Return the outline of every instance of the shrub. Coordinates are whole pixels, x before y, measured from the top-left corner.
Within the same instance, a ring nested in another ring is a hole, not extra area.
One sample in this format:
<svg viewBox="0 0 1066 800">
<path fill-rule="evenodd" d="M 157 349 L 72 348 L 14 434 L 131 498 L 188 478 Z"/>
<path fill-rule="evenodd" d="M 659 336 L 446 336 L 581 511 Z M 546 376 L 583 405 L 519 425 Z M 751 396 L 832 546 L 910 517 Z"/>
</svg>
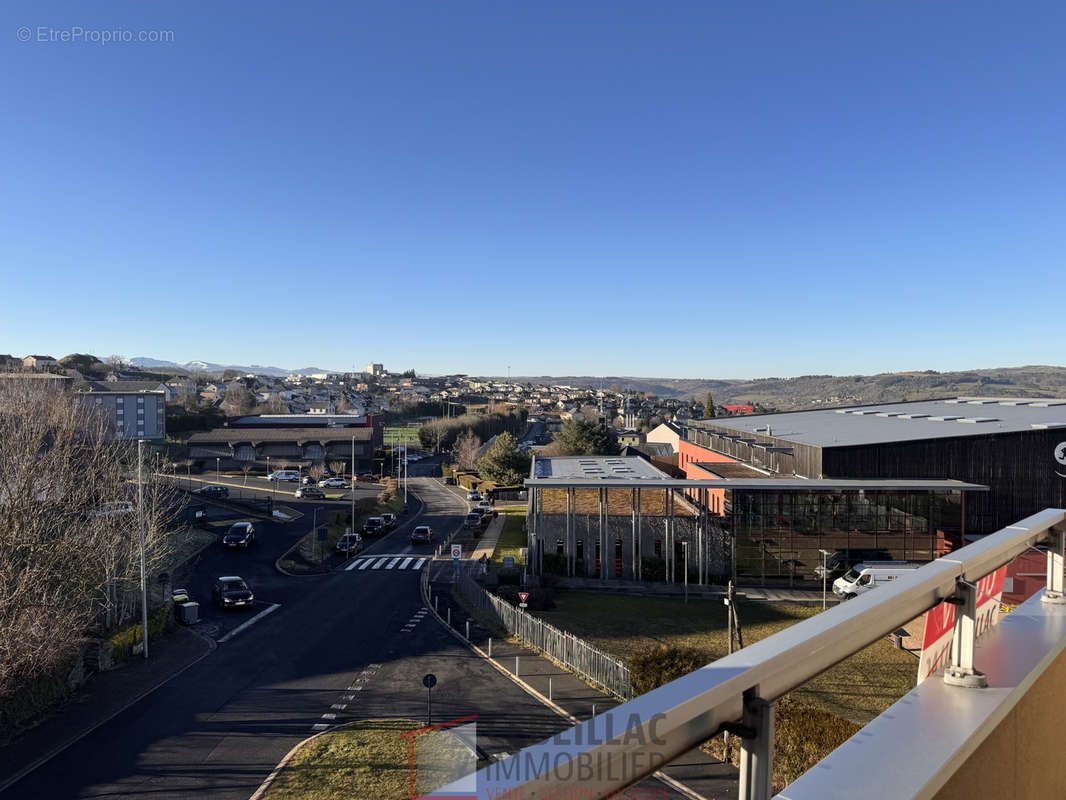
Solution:
<svg viewBox="0 0 1066 800">
<path fill-rule="evenodd" d="M 630 675 L 633 691 L 638 694 L 643 694 L 682 676 L 686 675 L 703 666 L 710 661 L 710 657 L 702 651 L 695 648 L 655 643 L 649 643 L 640 647 L 629 660 Z"/>
<path fill-rule="evenodd" d="M 113 663 L 117 665 L 133 654 L 134 645 L 142 641 L 141 624 L 138 623 L 112 635 L 110 639 L 113 646 Z M 148 619 L 148 639 L 153 639 L 162 634 L 171 618 L 172 609 L 169 604 L 165 604 L 150 613 Z"/>
</svg>

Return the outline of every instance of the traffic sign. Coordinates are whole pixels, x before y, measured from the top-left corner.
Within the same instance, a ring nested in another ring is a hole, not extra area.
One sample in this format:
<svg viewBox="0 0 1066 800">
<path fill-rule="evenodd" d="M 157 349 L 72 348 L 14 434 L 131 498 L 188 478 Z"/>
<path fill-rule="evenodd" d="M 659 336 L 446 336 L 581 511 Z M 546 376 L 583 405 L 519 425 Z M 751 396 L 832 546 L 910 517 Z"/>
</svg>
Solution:
<svg viewBox="0 0 1066 800">
<path fill-rule="evenodd" d="M 527 607 L 527 601 L 529 596 L 529 592 L 519 592 L 518 596 L 520 600 L 520 607 L 523 608 Z"/>
<path fill-rule="evenodd" d="M 461 559 L 462 555 L 462 546 L 459 544 L 452 544 L 451 547 L 451 556 L 453 560 Z"/>
<path fill-rule="evenodd" d="M 424 677 L 422 682 L 424 686 L 428 689 L 432 688 L 437 684 L 437 679 L 435 675 L 431 673 L 427 673 Z"/>
</svg>

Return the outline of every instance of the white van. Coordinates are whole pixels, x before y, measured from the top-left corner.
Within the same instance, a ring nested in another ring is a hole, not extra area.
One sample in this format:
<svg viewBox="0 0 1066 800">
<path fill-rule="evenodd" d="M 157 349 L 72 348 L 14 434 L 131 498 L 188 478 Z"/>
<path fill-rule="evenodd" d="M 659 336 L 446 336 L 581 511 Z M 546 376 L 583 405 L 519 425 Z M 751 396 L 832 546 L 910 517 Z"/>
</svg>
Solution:
<svg viewBox="0 0 1066 800">
<path fill-rule="evenodd" d="M 292 470 L 280 470 L 270 473 L 267 477 L 267 481 L 299 481 L 300 477 L 299 472 Z"/>
<path fill-rule="evenodd" d="M 922 566 L 918 563 L 895 561 L 874 562 L 874 561 L 856 564 L 842 576 L 835 580 L 832 587 L 834 594 L 846 600 L 885 584 Z"/>
</svg>

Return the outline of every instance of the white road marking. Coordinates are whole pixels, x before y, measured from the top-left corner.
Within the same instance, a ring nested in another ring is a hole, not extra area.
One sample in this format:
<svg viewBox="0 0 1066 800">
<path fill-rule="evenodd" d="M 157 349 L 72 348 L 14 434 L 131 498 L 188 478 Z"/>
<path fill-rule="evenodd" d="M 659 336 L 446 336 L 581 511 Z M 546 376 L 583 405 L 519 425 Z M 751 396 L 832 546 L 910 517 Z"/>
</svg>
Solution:
<svg viewBox="0 0 1066 800">
<path fill-rule="evenodd" d="M 421 568 L 426 559 L 424 558 L 420 558 L 414 566 L 412 569 L 417 570 Z"/>
<path fill-rule="evenodd" d="M 363 672 L 367 672 L 369 670 L 374 670 L 378 669 L 383 665 L 380 663 L 372 663 L 368 665 L 368 668 Z"/>
<path fill-rule="evenodd" d="M 346 704 L 332 704 L 331 707 L 332 710 L 344 710 L 348 707 L 347 706 Z"/>
<path fill-rule="evenodd" d="M 387 557 L 379 559 L 373 566 L 372 569 L 376 570 L 380 568 L 388 559 Z"/>
<path fill-rule="evenodd" d="M 362 691 L 364 687 L 359 685 L 354 685 L 347 688 L 352 691 Z"/>
<path fill-rule="evenodd" d="M 315 724 L 310 727 L 314 731 L 321 731 L 326 729 L 330 726 L 328 724 L 321 723 Z"/>
<path fill-rule="evenodd" d="M 280 608 L 280 604 L 272 604 L 267 608 L 260 612 L 250 619 L 243 623 L 233 630 L 219 639 L 217 643 L 223 643 L 227 642 L 237 635 L 263 618 Z"/>
<path fill-rule="evenodd" d="M 352 563 L 348 565 L 345 569 L 345 571 L 350 571 L 363 563 L 363 559 L 352 560 Z"/>
<path fill-rule="evenodd" d="M 399 569 L 406 569 L 407 567 L 413 559 L 410 557 L 405 558 L 398 568 Z"/>
<path fill-rule="evenodd" d="M 359 568 L 360 570 L 364 570 L 371 566 L 374 560 L 373 558 L 369 558 L 362 563 Z"/>
<path fill-rule="evenodd" d="M 341 699 L 347 702 L 353 701 L 356 697 L 353 695 L 343 695 Z"/>
<path fill-rule="evenodd" d="M 397 563 L 400 559 L 400 557 L 396 557 L 391 560 L 387 565 L 386 569 L 393 569 Z"/>
<path fill-rule="evenodd" d="M 327 713 L 322 715 L 322 719 L 331 720 L 335 720 L 337 715 L 332 713 Z"/>
</svg>

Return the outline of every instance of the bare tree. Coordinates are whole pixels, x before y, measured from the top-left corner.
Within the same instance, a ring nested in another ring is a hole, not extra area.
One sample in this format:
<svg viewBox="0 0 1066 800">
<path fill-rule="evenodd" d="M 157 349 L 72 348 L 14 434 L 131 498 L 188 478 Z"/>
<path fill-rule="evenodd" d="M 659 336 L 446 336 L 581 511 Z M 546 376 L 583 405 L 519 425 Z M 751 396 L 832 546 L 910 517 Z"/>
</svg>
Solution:
<svg viewBox="0 0 1066 800">
<path fill-rule="evenodd" d="M 323 478 L 325 471 L 325 467 L 323 463 L 315 462 L 308 468 L 308 474 L 313 478 L 316 483 Z"/>
<path fill-rule="evenodd" d="M 481 440 L 471 429 L 467 429 L 466 433 L 462 435 L 457 439 L 454 450 L 455 462 L 458 467 L 463 470 L 475 470 L 479 451 L 481 444 Z"/>
<path fill-rule="evenodd" d="M 12 381 L 0 384 L 0 518 L 0 695 L 18 689 L 27 679 L 57 669 L 75 655 L 86 635 L 93 630 L 112 628 L 132 616 L 139 606 L 140 527 L 135 505 L 136 443 L 116 440 L 105 416 L 62 390 Z M 172 529 L 172 491 L 164 479 L 155 477 L 159 464 L 145 465 L 143 490 L 148 572 L 166 568 L 182 533 Z"/>
<path fill-rule="evenodd" d="M 255 465 L 255 461 L 244 461 L 241 465 L 241 469 L 244 474 L 244 484 L 246 487 L 249 474 L 254 469 Z"/>
<path fill-rule="evenodd" d="M 348 462 L 341 460 L 330 461 L 329 466 L 330 470 L 336 475 L 343 476 L 349 465 Z"/>
</svg>

